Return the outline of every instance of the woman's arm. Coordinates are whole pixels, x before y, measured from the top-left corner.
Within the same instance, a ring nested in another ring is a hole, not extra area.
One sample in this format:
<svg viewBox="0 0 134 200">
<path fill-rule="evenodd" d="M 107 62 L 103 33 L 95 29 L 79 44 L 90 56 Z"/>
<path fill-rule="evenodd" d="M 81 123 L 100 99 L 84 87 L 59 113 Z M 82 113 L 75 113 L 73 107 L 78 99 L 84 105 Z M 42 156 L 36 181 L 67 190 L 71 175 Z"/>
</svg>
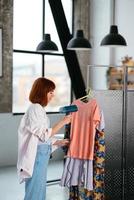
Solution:
<svg viewBox="0 0 134 200">
<path fill-rule="evenodd" d="M 57 123 L 52 127 L 51 137 L 52 136 L 53 136 L 57 133 L 58 133 L 59 130 L 65 125 L 70 123 L 71 122 L 71 118 L 72 118 L 71 114 L 69 115 L 68 115 L 63 118 Z"/>
<path fill-rule="evenodd" d="M 70 142 L 69 139 L 59 139 L 54 143 L 53 144 L 53 145 L 62 146 L 68 146 Z"/>
<path fill-rule="evenodd" d="M 48 124 L 47 119 L 44 115 L 44 109 L 38 104 L 34 104 L 29 111 L 27 120 L 26 121 L 27 124 L 26 127 L 28 130 L 30 132 L 39 138 L 42 142 L 46 141 L 53 136 L 66 124 L 70 123 L 72 118 L 71 115 L 68 115 L 64 117 L 51 128 L 46 128 L 48 127 L 47 122 Z M 45 119 L 47 120 L 44 120 Z"/>
</svg>

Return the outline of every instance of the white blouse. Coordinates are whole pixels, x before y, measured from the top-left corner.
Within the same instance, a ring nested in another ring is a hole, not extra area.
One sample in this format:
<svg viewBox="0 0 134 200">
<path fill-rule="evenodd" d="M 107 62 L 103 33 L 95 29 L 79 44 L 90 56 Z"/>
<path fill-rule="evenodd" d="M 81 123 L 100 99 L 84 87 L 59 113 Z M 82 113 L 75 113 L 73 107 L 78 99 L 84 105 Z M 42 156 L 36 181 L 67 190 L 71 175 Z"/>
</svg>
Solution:
<svg viewBox="0 0 134 200">
<path fill-rule="evenodd" d="M 20 183 L 24 181 L 26 179 L 24 178 L 29 178 L 32 176 L 35 159 L 37 150 L 37 146 L 46 143 L 52 145 L 52 152 L 53 151 L 58 148 L 57 147 L 56 145 L 53 145 L 56 141 L 57 139 L 53 137 L 51 137 L 52 128 L 49 127 L 50 123 L 49 119 L 46 114 L 45 108 L 41 106 L 42 105 L 35 103 L 37 104 L 31 104 L 30 106 L 22 118 L 18 130 L 18 159 L 17 166 Z"/>
</svg>

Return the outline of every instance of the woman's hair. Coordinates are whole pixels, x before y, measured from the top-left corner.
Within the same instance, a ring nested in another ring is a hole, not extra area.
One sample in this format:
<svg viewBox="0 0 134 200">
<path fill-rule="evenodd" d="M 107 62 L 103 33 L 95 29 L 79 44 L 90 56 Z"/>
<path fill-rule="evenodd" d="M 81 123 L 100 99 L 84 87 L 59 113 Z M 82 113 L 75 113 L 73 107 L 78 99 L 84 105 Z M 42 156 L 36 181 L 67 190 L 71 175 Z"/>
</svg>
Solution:
<svg viewBox="0 0 134 200">
<path fill-rule="evenodd" d="M 48 102 L 47 98 L 47 94 L 51 91 L 53 91 L 55 88 L 56 87 L 54 82 L 50 80 L 43 77 L 39 77 L 41 78 L 36 79 L 33 84 L 29 95 L 29 100 L 33 103 L 38 103 L 43 106 L 46 106 Z"/>
</svg>

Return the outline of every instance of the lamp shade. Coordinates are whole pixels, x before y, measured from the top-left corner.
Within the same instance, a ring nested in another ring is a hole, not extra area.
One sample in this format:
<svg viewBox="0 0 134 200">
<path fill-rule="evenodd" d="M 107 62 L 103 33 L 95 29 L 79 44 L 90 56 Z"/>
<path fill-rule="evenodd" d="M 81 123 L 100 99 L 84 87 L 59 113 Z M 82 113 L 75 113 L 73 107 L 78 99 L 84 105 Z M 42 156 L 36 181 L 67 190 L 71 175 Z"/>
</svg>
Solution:
<svg viewBox="0 0 134 200">
<path fill-rule="evenodd" d="M 91 45 L 88 40 L 84 38 L 83 30 L 77 30 L 77 31 L 74 38 L 73 38 L 68 42 L 67 49 L 72 50 L 87 50 L 91 49 Z"/>
<path fill-rule="evenodd" d="M 118 27 L 116 25 L 112 25 L 110 28 L 110 33 L 104 37 L 101 43 L 101 46 L 109 46 L 113 47 L 122 46 L 127 46 L 126 40 L 118 33 Z"/>
<path fill-rule="evenodd" d="M 52 41 L 51 42 L 51 38 L 50 34 L 44 34 L 44 40 L 38 44 L 37 48 L 35 49 L 38 51 L 43 52 L 58 51 L 58 48 L 56 44 Z"/>
</svg>

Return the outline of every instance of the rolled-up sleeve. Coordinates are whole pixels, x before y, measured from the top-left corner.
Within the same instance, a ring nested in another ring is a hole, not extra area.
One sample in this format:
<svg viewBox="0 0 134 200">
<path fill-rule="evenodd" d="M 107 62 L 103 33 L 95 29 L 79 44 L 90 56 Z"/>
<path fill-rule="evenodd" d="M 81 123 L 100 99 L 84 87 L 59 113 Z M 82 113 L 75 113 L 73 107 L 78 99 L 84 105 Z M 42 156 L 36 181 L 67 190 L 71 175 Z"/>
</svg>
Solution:
<svg viewBox="0 0 134 200">
<path fill-rule="evenodd" d="M 48 128 L 48 122 L 45 110 L 44 109 L 41 105 L 37 104 L 36 104 L 32 106 L 27 114 L 28 114 L 27 118 L 26 127 L 31 134 L 33 134 L 39 138 L 42 142 L 46 141 L 51 137 L 52 129 L 53 128 Z"/>
</svg>

